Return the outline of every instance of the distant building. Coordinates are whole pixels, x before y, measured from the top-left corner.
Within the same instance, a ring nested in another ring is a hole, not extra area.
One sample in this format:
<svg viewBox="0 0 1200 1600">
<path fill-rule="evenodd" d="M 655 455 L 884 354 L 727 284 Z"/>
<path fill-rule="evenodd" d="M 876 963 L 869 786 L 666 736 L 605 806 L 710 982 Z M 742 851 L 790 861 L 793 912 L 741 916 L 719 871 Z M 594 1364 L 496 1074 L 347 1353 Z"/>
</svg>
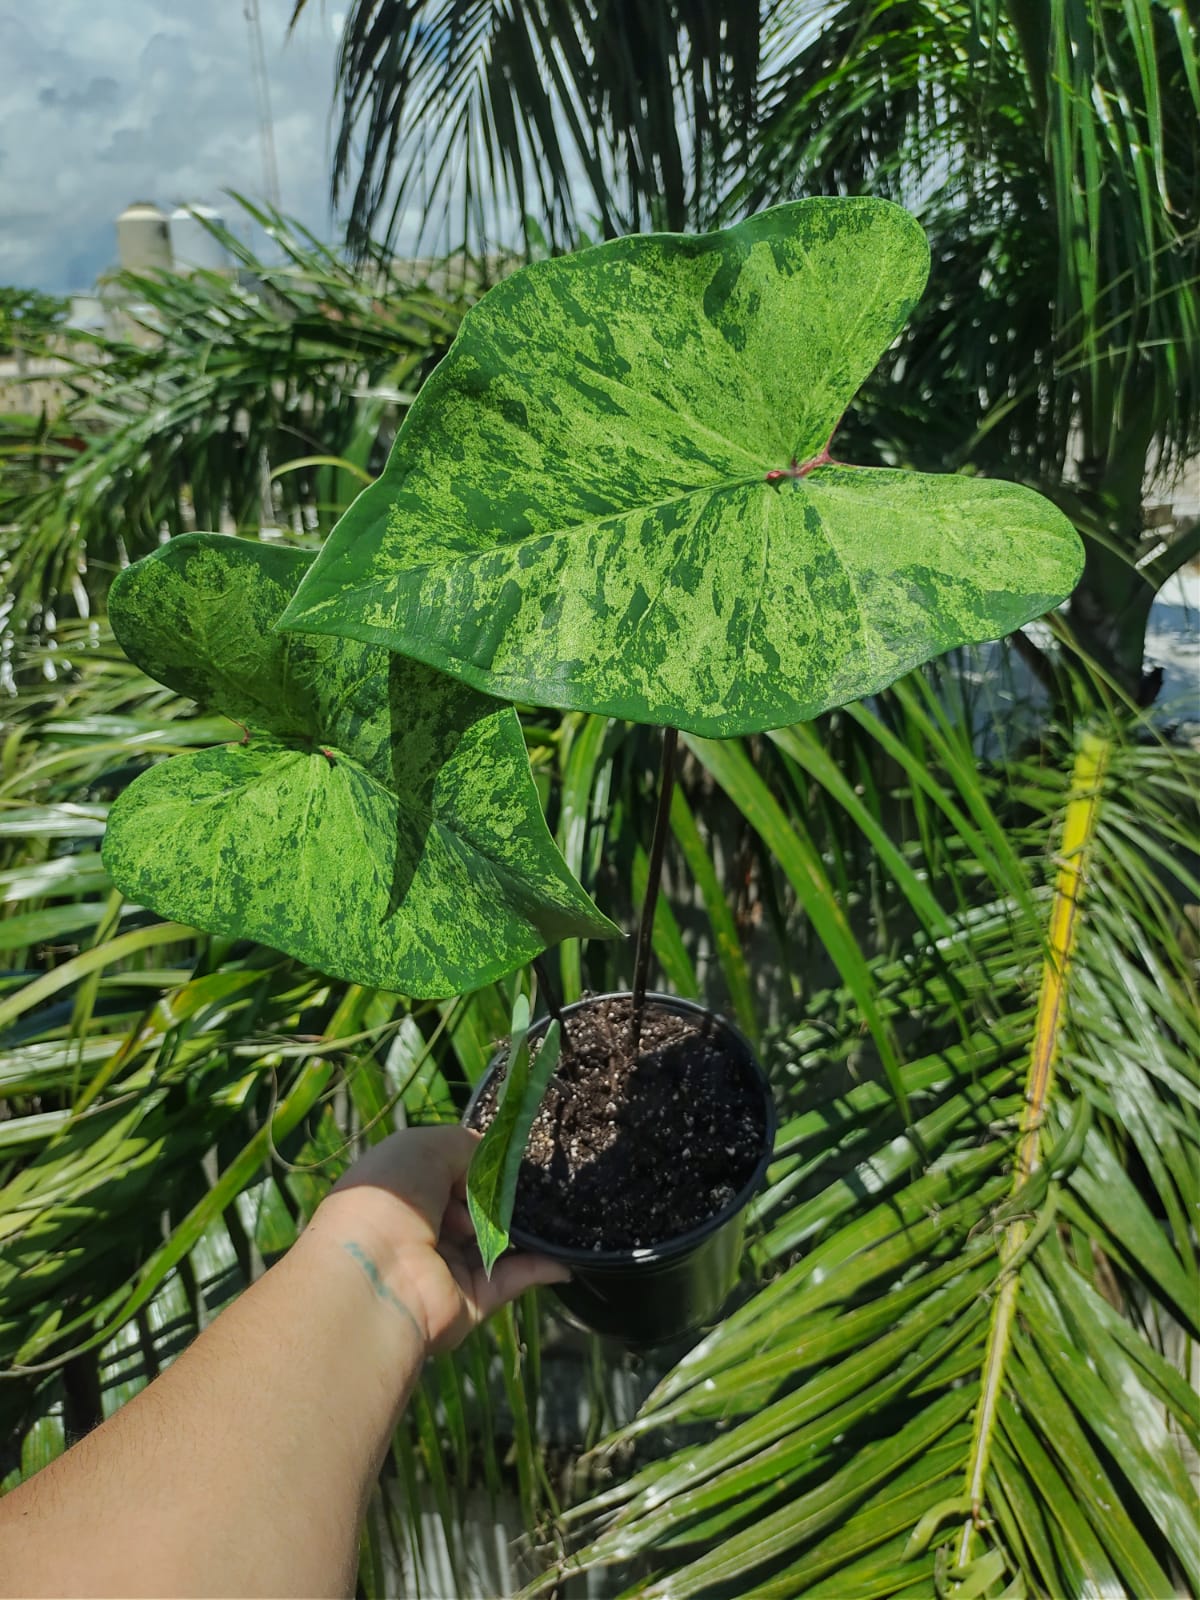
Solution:
<svg viewBox="0 0 1200 1600">
<path fill-rule="evenodd" d="M 119 267 L 121 271 L 142 274 L 160 272 L 186 276 L 200 270 L 232 274 L 234 262 L 218 231 L 226 226 L 221 212 L 202 204 L 180 205 L 168 214 L 153 202 L 137 200 L 122 213 L 116 223 Z"/>
<path fill-rule="evenodd" d="M 87 358 L 88 348 L 83 341 L 72 342 L 72 332 L 89 333 L 119 332 L 135 339 L 149 338 L 134 314 L 138 306 L 115 276 L 102 280 L 96 293 L 72 296 L 71 311 L 59 337 L 64 357 L 30 357 L 20 353 L 0 359 L 0 415 L 56 413 L 72 395 L 67 379 L 79 371 L 68 355 Z M 214 228 L 224 228 L 222 213 L 202 204 L 177 207 L 168 213 L 152 201 L 137 200 L 116 218 L 117 272 L 142 275 L 165 274 L 188 276 L 200 270 L 233 275 L 236 263 Z"/>
</svg>

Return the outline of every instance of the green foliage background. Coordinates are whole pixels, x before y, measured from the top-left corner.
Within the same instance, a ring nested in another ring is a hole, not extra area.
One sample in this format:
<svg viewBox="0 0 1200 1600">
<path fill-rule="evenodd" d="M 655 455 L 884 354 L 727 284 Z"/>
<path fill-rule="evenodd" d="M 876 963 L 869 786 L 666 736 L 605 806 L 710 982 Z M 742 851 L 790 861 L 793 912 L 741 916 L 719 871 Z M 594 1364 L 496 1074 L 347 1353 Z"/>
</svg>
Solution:
<svg viewBox="0 0 1200 1600">
<path fill-rule="evenodd" d="M 70 309 L 70 301 L 63 297 L 47 294 L 37 290 L 0 285 L 0 356 L 31 348 L 41 350 L 48 335 L 64 321 Z"/>
</svg>

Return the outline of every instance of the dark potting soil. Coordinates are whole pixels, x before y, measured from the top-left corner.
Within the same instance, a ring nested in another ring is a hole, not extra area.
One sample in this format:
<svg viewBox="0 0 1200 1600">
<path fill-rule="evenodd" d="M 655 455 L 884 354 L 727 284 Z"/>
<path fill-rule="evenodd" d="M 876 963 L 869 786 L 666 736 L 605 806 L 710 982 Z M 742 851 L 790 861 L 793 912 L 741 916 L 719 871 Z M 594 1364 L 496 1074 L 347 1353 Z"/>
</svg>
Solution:
<svg viewBox="0 0 1200 1600">
<path fill-rule="evenodd" d="M 710 1021 L 681 1016 L 649 1003 L 644 1009 L 639 1055 L 633 1058 L 630 999 L 606 999 L 569 1016 L 560 1060 L 532 1126 L 517 1185 L 513 1220 L 518 1227 L 543 1240 L 588 1250 L 620 1249 L 656 1244 L 684 1234 L 720 1211 L 746 1183 L 760 1158 L 765 1129 L 761 1092 L 741 1058 L 728 1054 Z M 482 1098 L 472 1120 L 482 1129 L 495 1113 L 497 1082 Z"/>
</svg>

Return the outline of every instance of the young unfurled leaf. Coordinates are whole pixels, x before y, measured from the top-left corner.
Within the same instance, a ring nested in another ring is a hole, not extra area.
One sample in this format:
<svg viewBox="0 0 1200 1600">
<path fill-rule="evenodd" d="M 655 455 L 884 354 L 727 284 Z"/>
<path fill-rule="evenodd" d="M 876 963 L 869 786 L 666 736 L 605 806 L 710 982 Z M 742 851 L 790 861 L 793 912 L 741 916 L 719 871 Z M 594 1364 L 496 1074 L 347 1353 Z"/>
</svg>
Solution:
<svg viewBox="0 0 1200 1600">
<path fill-rule="evenodd" d="M 520 1165 L 532 1122 L 558 1060 L 561 1042 L 559 1022 L 550 1022 L 539 1050 L 532 1058 L 527 1036 L 529 1008 L 522 995 L 514 1009 L 508 1069 L 500 1089 L 496 1114 L 475 1151 L 469 1168 L 467 1186 L 468 1206 L 488 1277 L 509 1243 L 509 1232 Z M 523 1017 L 518 1011 L 524 1005 Z"/>
<path fill-rule="evenodd" d="M 454 345 L 409 410 L 384 473 L 336 527 L 284 615 L 283 627 L 379 642 L 496 695 L 541 705 L 587 710 L 722 737 L 790 724 L 881 689 L 910 668 L 954 646 L 1001 636 L 1051 608 L 1074 587 L 1083 549 L 1067 517 L 1035 492 L 1008 482 L 852 467 L 827 456 L 839 419 L 897 334 L 924 286 L 930 255 L 919 223 L 899 207 L 875 198 L 816 198 L 779 206 L 718 233 L 633 236 L 527 267 L 501 282 L 466 316 Z"/>
<path fill-rule="evenodd" d="M 312 558 L 306 553 L 214 534 L 176 538 L 117 577 L 109 599 L 113 630 L 128 655 L 151 676 L 244 726 L 244 740 L 165 760 L 137 778 L 112 807 L 103 852 L 105 866 L 125 896 L 171 919 L 216 933 L 256 939 L 334 976 L 418 996 L 441 996 L 468 990 L 506 974 L 566 935 L 614 932 L 569 873 L 548 832 L 533 783 L 516 712 L 427 667 L 352 641 L 278 635 L 273 628 Z"/>
</svg>

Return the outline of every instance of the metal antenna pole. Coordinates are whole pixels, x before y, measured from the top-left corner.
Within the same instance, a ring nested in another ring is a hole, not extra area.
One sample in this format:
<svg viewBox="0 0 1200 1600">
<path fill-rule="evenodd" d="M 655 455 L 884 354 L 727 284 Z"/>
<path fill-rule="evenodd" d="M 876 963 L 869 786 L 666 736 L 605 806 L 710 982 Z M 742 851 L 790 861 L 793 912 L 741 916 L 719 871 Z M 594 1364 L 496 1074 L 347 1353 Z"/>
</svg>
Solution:
<svg viewBox="0 0 1200 1600">
<path fill-rule="evenodd" d="M 251 61 L 259 125 L 265 199 L 277 211 L 281 210 L 280 190 L 269 88 L 269 80 L 259 12 L 258 0 L 244 0 L 244 15 L 249 29 Z"/>
</svg>

